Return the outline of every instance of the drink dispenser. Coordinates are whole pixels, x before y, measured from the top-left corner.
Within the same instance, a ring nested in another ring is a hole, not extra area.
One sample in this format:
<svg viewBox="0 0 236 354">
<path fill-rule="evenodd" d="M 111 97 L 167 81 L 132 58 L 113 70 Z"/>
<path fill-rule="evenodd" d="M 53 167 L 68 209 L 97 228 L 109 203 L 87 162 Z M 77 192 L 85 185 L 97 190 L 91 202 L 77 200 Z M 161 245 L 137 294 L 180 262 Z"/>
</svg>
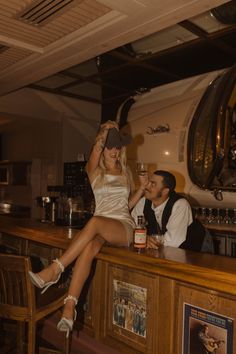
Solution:
<svg viewBox="0 0 236 354">
<path fill-rule="evenodd" d="M 56 197 L 42 196 L 38 196 L 36 199 L 37 205 L 40 209 L 40 221 L 43 222 L 50 222 L 54 223 L 56 221 L 57 209 L 57 199 Z"/>
</svg>

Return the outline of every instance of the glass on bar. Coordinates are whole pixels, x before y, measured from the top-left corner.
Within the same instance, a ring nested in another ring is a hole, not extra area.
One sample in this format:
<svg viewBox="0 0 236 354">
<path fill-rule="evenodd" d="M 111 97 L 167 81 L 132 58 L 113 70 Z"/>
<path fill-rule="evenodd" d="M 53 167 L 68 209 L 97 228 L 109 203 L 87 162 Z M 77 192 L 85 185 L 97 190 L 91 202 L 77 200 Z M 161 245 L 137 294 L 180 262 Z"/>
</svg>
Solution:
<svg viewBox="0 0 236 354">
<path fill-rule="evenodd" d="M 236 208 L 234 208 L 233 211 L 233 215 L 231 219 L 231 222 L 234 224 L 236 224 Z"/>
<path fill-rule="evenodd" d="M 157 248 L 159 248 L 163 246 L 164 244 L 164 235 L 160 234 L 153 234 L 149 237 L 151 237 L 155 240 Z"/>
<path fill-rule="evenodd" d="M 215 217 L 213 213 L 213 208 L 208 208 L 208 214 L 206 219 L 207 223 L 211 224 L 215 223 Z"/>
<path fill-rule="evenodd" d="M 223 218 L 221 214 L 221 209 L 219 208 L 217 208 L 216 221 L 217 224 L 221 224 L 223 222 Z"/>
<path fill-rule="evenodd" d="M 231 217 L 229 215 L 229 210 L 227 207 L 225 210 L 225 215 L 223 219 L 223 223 L 228 224 L 229 224 L 233 221 L 231 221 Z"/>
<path fill-rule="evenodd" d="M 207 221 L 206 208 L 204 207 L 199 208 L 201 209 L 201 214 L 200 219 L 202 223 L 206 223 Z"/>
<path fill-rule="evenodd" d="M 145 176 L 147 174 L 148 170 L 148 168 L 147 163 L 141 162 L 137 162 L 136 168 L 138 175 L 143 176 Z"/>
</svg>

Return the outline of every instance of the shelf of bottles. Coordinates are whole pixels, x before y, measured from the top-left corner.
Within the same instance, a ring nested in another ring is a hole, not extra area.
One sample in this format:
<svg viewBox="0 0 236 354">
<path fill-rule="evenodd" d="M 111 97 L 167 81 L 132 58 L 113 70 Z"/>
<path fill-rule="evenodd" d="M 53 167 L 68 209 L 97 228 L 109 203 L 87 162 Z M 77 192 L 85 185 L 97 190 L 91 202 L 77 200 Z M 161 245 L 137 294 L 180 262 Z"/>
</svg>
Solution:
<svg viewBox="0 0 236 354">
<path fill-rule="evenodd" d="M 236 258 L 236 208 L 232 209 L 226 208 L 222 209 L 220 208 L 214 208 L 198 207 L 194 208 L 195 216 L 209 229 L 212 234 L 215 248 L 215 254 L 227 256 L 234 257 Z M 229 232 L 226 230 L 232 230 Z M 235 228 L 235 232 L 231 231 L 234 230 Z"/>
<path fill-rule="evenodd" d="M 83 201 L 84 208 L 88 210 L 93 209 L 93 202 L 94 204 L 93 194 L 87 174 L 85 169 L 86 161 L 78 161 L 76 162 L 70 162 L 64 163 L 64 192 L 68 198 L 76 198 L 81 197 Z"/>
<path fill-rule="evenodd" d="M 219 208 L 215 208 L 197 207 L 198 208 L 194 208 L 195 215 L 202 223 L 207 224 L 234 224 L 236 227 L 236 208 L 232 209 L 227 208 L 223 209 Z"/>
<path fill-rule="evenodd" d="M 48 190 L 52 195 L 53 193 L 57 196 L 56 199 L 56 213 L 55 222 L 57 225 L 74 227 L 81 228 L 93 214 L 94 210 L 94 197 L 87 174 L 85 169 L 86 161 L 79 161 L 77 162 L 70 162 L 64 163 L 64 171 L 63 186 L 48 186 Z"/>
</svg>

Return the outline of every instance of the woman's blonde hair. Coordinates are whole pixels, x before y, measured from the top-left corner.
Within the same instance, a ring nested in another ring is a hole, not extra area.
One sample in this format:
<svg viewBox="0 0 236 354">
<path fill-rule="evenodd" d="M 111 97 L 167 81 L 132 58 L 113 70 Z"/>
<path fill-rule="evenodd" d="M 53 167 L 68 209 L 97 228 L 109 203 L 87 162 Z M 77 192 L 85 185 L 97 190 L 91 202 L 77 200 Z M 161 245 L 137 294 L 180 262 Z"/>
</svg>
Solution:
<svg viewBox="0 0 236 354">
<path fill-rule="evenodd" d="M 127 181 L 127 183 L 130 187 L 132 191 L 134 187 L 134 184 L 131 171 L 129 167 L 127 165 L 126 151 L 126 147 L 122 147 L 120 153 L 119 161 L 121 168 L 121 174 L 125 176 Z M 102 182 L 105 174 L 106 172 L 104 157 L 104 153 L 102 152 L 99 162 L 100 174 L 100 182 Z"/>
</svg>

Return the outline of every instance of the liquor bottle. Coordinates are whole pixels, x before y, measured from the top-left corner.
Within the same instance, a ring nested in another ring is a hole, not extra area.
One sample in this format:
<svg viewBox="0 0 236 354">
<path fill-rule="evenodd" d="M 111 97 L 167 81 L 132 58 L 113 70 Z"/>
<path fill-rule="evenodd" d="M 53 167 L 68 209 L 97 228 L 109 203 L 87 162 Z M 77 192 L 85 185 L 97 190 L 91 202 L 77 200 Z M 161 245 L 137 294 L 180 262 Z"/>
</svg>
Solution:
<svg viewBox="0 0 236 354">
<path fill-rule="evenodd" d="M 133 244 L 134 248 L 140 250 L 145 248 L 146 247 L 147 237 L 147 231 L 145 225 L 144 218 L 141 214 L 141 216 L 138 216 L 137 221 L 138 219 L 137 224 L 134 231 L 134 242 Z"/>
</svg>

